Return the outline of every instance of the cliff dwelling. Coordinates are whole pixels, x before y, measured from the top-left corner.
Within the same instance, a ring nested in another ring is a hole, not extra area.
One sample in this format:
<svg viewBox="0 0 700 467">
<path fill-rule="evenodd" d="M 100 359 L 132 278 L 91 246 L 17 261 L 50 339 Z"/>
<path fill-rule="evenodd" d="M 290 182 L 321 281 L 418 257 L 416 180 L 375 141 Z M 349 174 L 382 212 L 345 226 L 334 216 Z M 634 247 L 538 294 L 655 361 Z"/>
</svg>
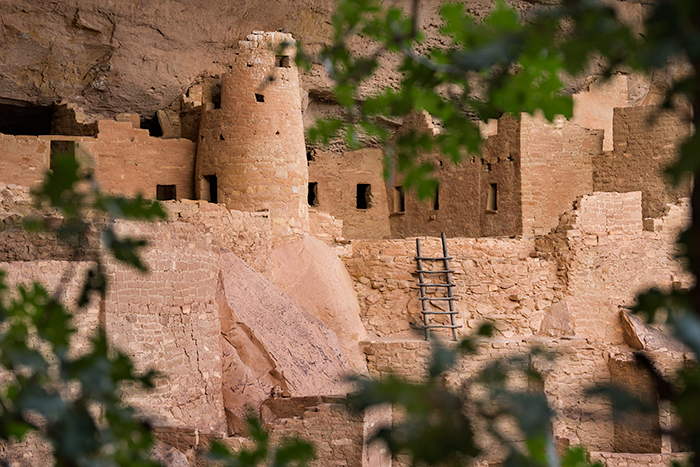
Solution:
<svg viewBox="0 0 700 467">
<path fill-rule="evenodd" d="M 495 336 L 481 340 L 476 357 L 462 360 L 445 378 L 451 388 L 493 358 L 525 351 L 535 344 L 558 354 L 542 368 L 544 393 L 556 413 L 553 431 L 558 444 L 582 444 L 608 466 L 662 466 L 686 456 L 662 430 L 675 416 L 657 398 L 647 373 L 633 361 L 632 350 L 645 349 L 665 374 L 695 357 L 678 343 L 656 339 L 660 333 L 627 313 L 637 293 L 649 287 L 689 288 L 693 279 L 675 259 L 677 234 L 689 221 L 690 182 L 671 188 L 662 173 L 691 129 L 685 113 L 661 109 L 647 93 L 645 77 L 620 72 L 607 80 L 592 80 L 574 94 L 574 118 L 549 122 L 539 115 L 504 116 L 479 127 L 484 140 L 481 157 L 470 157 L 457 166 L 435 152 L 420 156 L 435 165 L 439 187 L 433 199 L 420 202 L 399 177 L 384 179 L 382 149 L 307 145 L 304 133 L 316 117 L 332 113 L 327 84 L 312 72 L 304 74 L 295 68 L 294 47 L 280 48 L 296 39 L 317 45 L 328 8 L 310 0 L 298 9 L 312 16 L 302 19 L 293 2 L 272 13 L 251 1 L 228 7 L 228 25 L 210 4 L 201 11 L 214 30 L 205 32 L 177 18 L 172 2 L 155 2 L 163 15 L 162 33 L 169 41 L 128 21 L 128 7 L 60 6 L 53 14 L 67 21 L 41 16 L 47 31 L 24 37 L 30 14 L 0 0 L 3 34 L 14 37 L 0 51 L 15 54 L 0 69 L 0 265 L 11 285 L 39 279 L 54 291 L 66 270 L 86 271 L 100 241 L 70 252 L 48 237 L 25 233 L 21 221 L 32 212 L 30 189 L 40 183 L 57 153 L 71 153 L 108 193 L 161 199 L 169 220 L 152 224 L 118 221 L 115 228 L 148 239 L 144 257 L 151 270 L 145 275 L 108 260 L 107 271 L 111 286 L 103 303 L 95 303 L 75 318 L 80 331 L 77 347 L 101 319 L 113 344 L 129 354 L 140 369 L 154 368 L 166 375 L 151 392 L 126 390 L 125 397 L 153 426 L 159 440 L 186 454 L 215 438 L 235 449 L 245 444 L 245 413 L 252 406 L 276 440 L 295 434 L 316 444 L 316 466 L 404 466 L 404 460 L 388 456 L 384 446 L 364 443 L 380 425 L 393 422 L 391 406 L 359 414 L 348 411 L 343 401 L 352 388 L 344 377 L 350 373 L 381 377 L 392 373 L 413 380 L 425 379 L 431 344 L 424 339 L 415 260 L 417 236 L 425 256 L 442 256 L 441 234 L 445 232 L 454 286 L 459 337 L 475 332 L 485 320 L 495 324 Z M 655 403 L 656 412 L 643 419 L 645 432 L 616 416 L 608 402 L 581 396 L 585 387 L 599 382 L 620 382 Z M 33 438 L 0 451 L 11 466 L 49 466 L 50 447 Z M 428 113 L 414 113 L 393 124 L 392 131 L 441 131 Z M 77 71 L 71 79 L 46 48 L 52 33 Z M 188 46 L 172 42 L 180 31 L 193 48 L 180 62 L 171 58 Z M 65 303 L 75 303 L 80 292 L 74 281 L 61 292 Z M 225 38 L 221 49 L 204 47 L 212 34 Z M 67 44 L 84 36 L 85 52 L 72 52 Z M 622 2 L 630 15 L 641 14 L 642 4 Z M 31 60 L 54 63 L 33 74 Z M 494 466 L 501 460 L 486 455 L 479 465 Z M 17 55 L 23 46 L 33 54 L 23 62 Z M 449 329 L 433 331 L 448 343 Z"/>
</svg>

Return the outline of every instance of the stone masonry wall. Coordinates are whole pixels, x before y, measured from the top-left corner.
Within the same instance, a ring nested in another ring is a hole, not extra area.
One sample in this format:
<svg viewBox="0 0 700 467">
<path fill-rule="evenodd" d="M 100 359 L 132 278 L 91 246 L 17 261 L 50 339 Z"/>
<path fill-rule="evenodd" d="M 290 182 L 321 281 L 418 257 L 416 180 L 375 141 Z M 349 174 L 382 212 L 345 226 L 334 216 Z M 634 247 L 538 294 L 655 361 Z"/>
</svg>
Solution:
<svg viewBox="0 0 700 467">
<path fill-rule="evenodd" d="M 481 239 L 449 238 L 448 253 L 455 259 L 449 264 L 454 271 L 455 295 L 460 298 L 455 307 L 461 312 L 456 321 L 463 326 L 461 333 L 477 328 L 484 319 L 493 320 L 499 334 L 506 337 L 517 335 L 530 336 L 538 333 L 543 316 L 556 300 L 563 299 L 562 286 L 557 277 L 557 263 L 553 261 L 532 257 L 535 246 L 534 239 Z M 341 253 L 350 274 L 356 282 L 355 287 L 362 311 L 361 317 L 368 332 L 377 336 L 412 335 L 411 328 L 423 323 L 416 282 L 415 239 L 378 241 L 351 241 L 352 252 Z M 427 256 L 442 256 L 440 238 L 420 238 L 422 253 Z"/>
<path fill-rule="evenodd" d="M 576 335 L 612 344 L 621 344 L 623 340 L 619 319 L 619 308 L 632 306 L 637 294 L 652 286 L 667 288 L 674 286 L 689 287 L 691 279 L 676 260 L 675 236 L 680 226 L 687 218 L 674 209 L 663 221 L 658 223 L 660 230 L 656 232 L 642 231 L 640 192 L 630 193 L 599 193 L 581 198 L 576 214 L 564 216 L 558 232 L 548 240 L 555 242 L 560 241 L 559 260 L 562 274 L 566 275 L 567 287 L 565 296 L 576 330 Z"/>
<path fill-rule="evenodd" d="M 339 153 L 321 150 L 315 150 L 310 153 L 311 160 L 308 161 L 309 183 L 316 183 L 316 203 L 311 208 L 326 212 L 343 221 L 343 238 L 387 238 L 391 236 L 389 215 L 390 207 L 385 188 L 385 182 L 382 176 L 383 168 L 383 152 L 378 149 L 363 149 Z M 357 184 L 369 184 L 371 192 L 368 208 L 364 209 L 357 209 Z"/>
<path fill-rule="evenodd" d="M 602 151 L 603 131 L 589 130 L 576 124 L 566 121 L 563 117 L 558 117 L 553 123 L 549 123 L 541 116 L 532 117 L 526 114 L 521 115 L 521 160 L 523 236 L 544 235 L 557 226 L 561 215 L 572 208 L 573 201 L 580 196 L 591 193 L 593 189 L 591 156 Z"/>
<path fill-rule="evenodd" d="M 94 260 L 99 246 L 99 240 L 97 235 L 90 235 L 82 239 L 76 239 L 69 245 L 58 241 L 54 235 L 47 233 L 33 233 L 27 232 L 24 226 L 24 221 L 28 215 L 35 213 L 29 188 L 24 186 L 0 184 L 0 261 L 22 261 L 55 260 L 85 261 Z M 56 219 L 51 213 L 45 213 L 45 219 L 49 225 Z"/>
<path fill-rule="evenodd" d="M 642 210 L 644 218 L 656 218 L 662 215 L 667 204 L 675 204 L 679 198 L 690 196 L 690 180 L 685 180 L 675 188 L 670 186 L 664 172 L 665 168 L 675 160 L 678 145 L 689 135 L 690 128 L 687 115 L 683 112 L 662 111 L 658 106 L 641 106 L 637 107 L 615 108 L 613 120 L 614 130 L 613 137 L 614 149 L 593 157 L 593 191 L 619 192 L 642 191 Z"/>
<path fill-rule="evenodd" d="M 121 222 L 116 225 L 118 231 L 145 238 L 149 241 L 149 247 L 143 251 L 142 257 L 151 270 L 148 274 L 143 274 L 109 260 L 107 269 L 110 286 L 106 301 L 106 328 L 115 346 L 123 350 L 133 358 L 138 369 L 152 368 L 161 372 L 168 378 L 160 380 L 151 393 L 126 390 L 126 400 L 159 425 L 179 425 L 192 426 L 211 431 L 224 431 L 223 401 L 221 390 L 221 352 L 219 344 L 220 327 L 215 294 L 219 264 L 212 237 L 203 227 L 179 222 L 147 224 Z"/>
<path fill-rule="evenodd" d="M 73 144 L 76 157 L 84 168 L 92 169 L 103 190 L 111 193 L 133 196 L 141 192 L 145 197 L 156 199 L 158 185 L 175 185 L 177 199 L 194 199 L 193 179 L 194 173 L 195 143 L 184 139 L 163 139 L 150 137 L 147 130 L 134 128 L 131 122 L 102 120 L 98 123 L 99 131 L 97 138 L 74 136 L 49 135 L 45 136 L 18 136 L 0 135 L 0 183 L 31 186 L 41 181 L 50 164 L 52 143 L 65 141 Z"/>
<path fill-rule="evenodd" d="M 574 106 L 571 122 L 590 129 L 604 130 L 603 151 L 611 151 L 613 147 L 613 114 L 614 108 L 627 107 L 629 100 L 628 74 L 617 74 L 606 80 L 601 78 L 590 84 L 588 88 L 572 95 Z"/>
<path fill-rule="evenodd" d="M 171 221 L 178 221 L 203 227 L 205 232 L 212 236 L 212 241 L 215 245 L 229 249 L 259 272 L 268 277 L 271 272 L 269 261 L 271 246 L 269 212 L 259 212 L 249 213 L 227 209 L 224 205 L 211 203 L 204 201 L 181 200 L 183 201 L 170 201 L 163 203 Z"/>
<path fill-rule="evenodd" d="M 572 445 L 582 443 L 592 450 L 611 451 L 613 436 L 612 410 L 609 404 L 601 400 L 592 399 L 583 396 L 584 389 L 598 383 L 608 383 L 610 378 L 607 362 L 608 356 L 605 346 L 581 338 L 557 339 L 532 339 L 505 340 L 501 339 L 484 340 L 479 343 L 477 355 L 463 357 L 445 377 L 447 384 L 454 389 L 458 388 L 463 380 L 474 375 L 476 371 L 495 359 L 526 352 L 534 346 L 553 352 L 557 357 L 553 362 L 537 361 L 536 366 L 544 376 L 544 391 L 555 412 L 554 429 L 555 436 L 568 439 Z M 419 381 L 426 377 L 426 370 L 430 355 L 430 343 L 422 340 L 375 340 L 361 343 L 366 354 L 370 375 L 377 377 L 395 374 L 413 381 Z M 527 382 L 515 380 L 516 387 L 527 388 Z M 487 451 L 487 457 L 494 456 L 494 452 Z"/>
<path fill-rule="evenodd" d="M 99 121 L 99 132 L 94 154 L 98 157 L 95 172 L 101 185 L 106 191 L 131 196 L 141 193 L 146 197 L 155 199 L 157 194 L 157 185 L 176 185 L 176 199 L 194 199 L 194 175 L 195 143 L 186 139 L 163 139 L 150 137 L 147 130 L 133 128 L 131 122 L 104 121 Z"/>
<path fill-rule="evenodd" d="M 392 239 L 416 236 L 439 236 L 442 232 L 451 237 L 515 236 L 521 233 L 519 123 L 507 116 L 497 120 L 497 133 L 493 134 L 483 143 L 481 155 L 465 157 L 462 162 L 455 164 L 438 152 L 423 156 L 420 161 L 432 164 L 435 169 L 434 174 L 439 183 L 437 205 L 434 199 L 419 201 L 414 190 L 406 190 L 404 197 L 404 211 L 399 213 L 394 205 L 390 218 Z M 403 183 L 398 179 L 387 185 L 387 196 L 391 205 L 392 197 L 397 196 L 396 187 Z M 495 206 L 489 206 L 489 192 L 494 189 Z"/>
</svg>

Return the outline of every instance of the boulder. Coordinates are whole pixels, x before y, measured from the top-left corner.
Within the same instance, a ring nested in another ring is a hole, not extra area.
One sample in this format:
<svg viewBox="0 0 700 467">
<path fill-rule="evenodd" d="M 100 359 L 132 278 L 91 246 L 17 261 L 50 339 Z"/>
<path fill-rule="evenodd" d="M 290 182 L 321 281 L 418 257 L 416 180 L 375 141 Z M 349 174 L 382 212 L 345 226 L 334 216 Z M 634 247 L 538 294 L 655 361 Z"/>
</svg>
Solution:
<svg viewBox="0 0 700 467">
<path fill-rule="evenodd" d="M 343 263 L 334 251 L 325 243 L 312 237 L 304 237 L 297 241 L 279 246 L 272 250 L 271 259 L 275 285 L 287 294 L 295 299 L 314 316 L 335 332 L 351 371 L 363 374 L 367 372 L 365 356 L 359 348 L 359 342 L 368 336 L 360 318 L 360 309 L 352 280 Z"/>
<path fill-rule="evenodd" d="M 691 351 L 680 342 L 661 330 L 648 325 L 638 317 L 631 314 L 624 310 L 620 310 L 620 318 L 625 342 L 631 347 L 638 350 L 645 350 L 652 351 L 661 350 L 677 352 L 687 352 Z"/>
</svg>

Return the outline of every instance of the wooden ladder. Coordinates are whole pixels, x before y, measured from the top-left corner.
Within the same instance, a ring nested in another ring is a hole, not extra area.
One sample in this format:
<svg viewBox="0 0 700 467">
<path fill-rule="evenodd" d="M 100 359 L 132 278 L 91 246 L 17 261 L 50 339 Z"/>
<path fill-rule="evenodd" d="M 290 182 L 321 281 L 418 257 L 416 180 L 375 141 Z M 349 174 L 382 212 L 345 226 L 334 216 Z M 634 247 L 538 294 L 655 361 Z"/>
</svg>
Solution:
<svg viewBox="0 0 700 467">
<path fill-rule="evenodd" d="M 423 257 L 421 253 L 420 239 L 416 237 L 416 256 L 417 268 L 416 272 L 419 278 L 420 299 L 422 308 L 425 334 L 425 339 L 429 341 L 430 335 L 430 329 L 443 328 L 448 328 L 452 330 L 452 334 L 453 340 L 457 341 L 457 329 L 463 327 L 456 324 L 456 316 L 459 312 L 455 310 L 454 303 L 457 299 L 453 294 L 453 286 L 451 275 L 454 271 L 450 270 L 449 260 L 454 259 L 448 256 L 445 233 L 441 234 L 443 255 L 442 257 Z M 429 324 L 429 315 L 450 315 L 450 325 Z M 427 304 L 434 301 L 447 301 L 449 305 L 449 311 L 430 311 Z M 445 278 L 445 283 L 425 283 L 425 274 L 444 274 Z M 423 266 L 423 261 L 442 261 L 444 266 L 443 270 L 426 270 Z M 429 288 L 434 288 L 435 292 L 443 288 L 446 292 L 446 296 L 439 296 L 429 297 L 427 294 Z"/>
</svg>

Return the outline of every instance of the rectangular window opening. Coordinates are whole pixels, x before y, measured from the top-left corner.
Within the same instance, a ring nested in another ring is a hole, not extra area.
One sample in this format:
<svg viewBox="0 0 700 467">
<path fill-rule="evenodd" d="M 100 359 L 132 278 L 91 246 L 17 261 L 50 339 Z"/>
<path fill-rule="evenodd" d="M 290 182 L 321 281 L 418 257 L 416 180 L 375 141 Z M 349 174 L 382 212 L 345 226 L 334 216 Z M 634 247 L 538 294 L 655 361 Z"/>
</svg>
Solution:
<svg viewBox="0 0 700 467">
<path fill-rule="evenodd" d="M 367 209 L 371 207 L 371 184 L 357 184 L 356 209 Z"/>
<path fill-rule="evenodd" d="M 75 141 L 51 141 L 50 146 L 50 169 L 55 171 L 56 159 L 63 157 L 75 157 Z"/>
<path fill-rule="evenodd" d="M 433 210 L 439 210 L 439 183 L 436 187 L 435 192 L 433 203 Z"/>
<path fill-rule="evenodd" d="M 290 68 L 291 64 L 290 57 L 286 55 L 277 55 L 276 58 L 276 66 L 279 67 Z"/>
<path fill-rule="evenodd" d="M 317 182 L 310 182 L 308 185 L 308 205 L 311 206 L 317 206 L 319 205 L 318 194 L 318 186 Z"/>
<path fill-rule="evenodd" d="M 157 200 L 176 200 L 176 185 L 157 185 L 157 191 L 156 195 Z"/>
<path fill-rule="evenodd" d="M 265 95 L 256 93 L 255 96 L 257 102 L 261 103 L 265 102 L 264 97 L 264 96 Z"/>
<path fill-rule="evenodd" d="M 395 186 L 393 195 L 393 213 L 401 213 L 405 212 L 405 201 L 404 186 Z"/>
<path fill-rule="evenodd" d="M 497 211 L 498 206 L 497 199 L 497 184 L 493 183 L 489 184 L 489 188 L 487 198 L 487 208 L 486 206 L 487 211 L 493 211 L 493 212 Z"/>
<path fill-rule="evenodd" d="M 203 182 L 201 198 L 212 203 L 218 203 L 218 196 L 217 175 L 205 175 L 203 178 Z"/>
</svg>

